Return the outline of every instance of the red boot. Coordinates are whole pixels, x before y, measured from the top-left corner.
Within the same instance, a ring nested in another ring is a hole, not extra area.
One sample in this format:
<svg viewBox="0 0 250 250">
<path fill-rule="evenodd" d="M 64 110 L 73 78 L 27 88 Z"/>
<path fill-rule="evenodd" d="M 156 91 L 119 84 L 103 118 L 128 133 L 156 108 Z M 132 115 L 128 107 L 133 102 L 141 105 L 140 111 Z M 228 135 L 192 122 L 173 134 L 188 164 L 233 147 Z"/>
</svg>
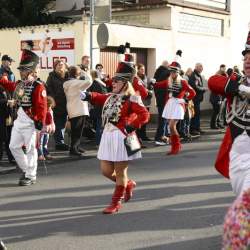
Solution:
<svg viewBox="0 0 250 250">
<path fill-rule="evenodd" d="M 121 208 L 121 202 L 124 197 L 125 187 L 120 185 L 117 185 L 114 192 L 112 197 L 112 201 L 110 205 L 106 208 L 103 211 L 104 214 L 112 214 L 119 211 L 118 210 Z"/>
<path fill-rule="evenodd" d="M 124 201 L 127 202 L 131 199 L 133 194 L 132 192 L 133 190 L 136 186 L 136 182 L 132 180 L 128 180 L 127 187 L 126 186 Z"/>
<path fill-rule="evenodd" d="M 170 139 L 171 141 L 171 151 L 166 154 L 169 155 L 173 155 L 178 154 L 181 149 L 181 145 L 179 136 L 177 135 L 171 135 Z"/>
</svg>

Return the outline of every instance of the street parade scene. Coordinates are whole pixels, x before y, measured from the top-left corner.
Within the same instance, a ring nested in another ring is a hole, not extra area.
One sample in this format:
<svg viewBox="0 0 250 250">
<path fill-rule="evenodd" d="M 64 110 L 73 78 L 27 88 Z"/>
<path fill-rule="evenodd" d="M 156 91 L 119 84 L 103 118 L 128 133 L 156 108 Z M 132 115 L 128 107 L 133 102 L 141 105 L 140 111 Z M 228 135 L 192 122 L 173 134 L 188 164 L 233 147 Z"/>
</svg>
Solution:
<svg viewBox="0 0 250 250">
<path fill-rule="evenodd" d="M 67 1 L 63 0 L 13 1 L 3 0 L 0 20 L 0 236 L 0 250 L 133 250 L 250 250 L 250 9 L 250 2 L 246 0 L 197 0 L 181 1 L 151 0 L 117 1 L 103 0 Z"/>
</svg>

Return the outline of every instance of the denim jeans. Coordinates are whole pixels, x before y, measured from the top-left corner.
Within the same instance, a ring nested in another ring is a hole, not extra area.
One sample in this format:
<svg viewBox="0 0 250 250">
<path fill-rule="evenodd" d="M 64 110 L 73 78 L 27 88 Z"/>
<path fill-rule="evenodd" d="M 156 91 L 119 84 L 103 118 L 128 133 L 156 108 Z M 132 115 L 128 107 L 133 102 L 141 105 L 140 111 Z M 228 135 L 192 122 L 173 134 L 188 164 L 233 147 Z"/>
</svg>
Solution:
<svg viewBox="0 0 250 250">
<path fill-rule="evenodd" d="M 65 127 L 67 119 L 67 115 L 62 115 L 60 116 L 54 116 L 55 128 L 54 138 L 56 146 L 57 145 L 64 144 L 64 135 Z"/>
<path fill-rule="evenodd" d="M 40 155 L 47 156 L 49 153 L 48 148 L 49 134 L 47 133 L 42 133 L 40 137 L 38 151 L 38 156 L 42 156 Z"/>
<path fill-rule="evenodd" d="M 164 136 L 168 135 L 168 123 L 166 119 L 164 118 L 162 118 L 162 114 L 164 109 L 164 106 L 157 106 L 158 110 L 158 125 L 157 130 L 155 136 L 155 140 L 157 141 L 161 140 L 161 137 Z"/>
</svg>

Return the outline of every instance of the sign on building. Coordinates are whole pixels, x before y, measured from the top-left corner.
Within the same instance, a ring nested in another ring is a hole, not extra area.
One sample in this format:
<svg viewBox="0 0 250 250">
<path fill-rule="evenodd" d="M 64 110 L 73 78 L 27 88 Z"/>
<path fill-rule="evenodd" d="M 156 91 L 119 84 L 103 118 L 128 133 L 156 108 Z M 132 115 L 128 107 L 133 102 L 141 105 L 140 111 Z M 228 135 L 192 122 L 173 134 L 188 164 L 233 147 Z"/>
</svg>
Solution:
<svg viewBox="0 0 250 250">
<path fill-rule="evenodd" d="M 20 44 L 20 48 L 22 51 L 24 41 L 32 40 L 34 44 L 33 52 L 35 52 L 40 58 L 40 66 L 41 70 L 52 70 L 55 60 L 61 59 L 65 61 L 68 65 L 74 65 L 75 63 L 74 55 L 75 47 L 75 42 L 74 33 L 70 31 L 58 32 L 60 31 L 49 31 L 51 32 L 37 33 L 32 34 L 28 33 L 22 33 L 20 37 L 21 39 Z"/>
</svg>

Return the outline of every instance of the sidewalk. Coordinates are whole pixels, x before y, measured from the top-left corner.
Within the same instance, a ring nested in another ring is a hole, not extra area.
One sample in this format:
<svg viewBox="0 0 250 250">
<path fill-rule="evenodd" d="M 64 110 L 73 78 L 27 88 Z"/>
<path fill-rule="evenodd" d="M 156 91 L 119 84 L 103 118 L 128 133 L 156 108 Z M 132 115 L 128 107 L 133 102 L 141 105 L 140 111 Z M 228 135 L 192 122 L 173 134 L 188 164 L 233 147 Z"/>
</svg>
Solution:
<svg viewBox="0 0 250 250">
<path fill-rule="evenodd" d="M 82 146 L 86 151 L 83 157 L 71 157 L 67 151 L 54 151 L 54 141 L 51 137 L 50 144 L 50 152 L 54 159 L 50 161 L 46 161 L 45 166 L 49 168 L 55 164 L 64 164 L 68 162 L 77 161 L 86 159 L 95 158 L 97 153 L 97 148 L 94 140 L 89 140 L 85 138 L 82 139 Z M 209 117 L 204 117 L 201 121 L 201 126 L 205 133 L 205 134 L 193 140 L 206 140 L 210 138 L 210 136 L 223 133 L 223 130 L 211 130 L 209 127 Z M 0 175 L 10 174 L 10 173 L 19 171 L 15 165 L 10 165 L 5 155 L 3 159 L 0 163 Z M 147 127 L 147 134 L 152 140 L 151 142 L 144 142 L 147 148 L 155 147 L 154 141 L 153 141 L 156 128 L 156 123 L 150 123 Z M 38 162 L 38 168 L 44 168 L 43 162 Z M 66 143 L 68 143 L 68 134 L 65 138 Z"/>
</svg>

